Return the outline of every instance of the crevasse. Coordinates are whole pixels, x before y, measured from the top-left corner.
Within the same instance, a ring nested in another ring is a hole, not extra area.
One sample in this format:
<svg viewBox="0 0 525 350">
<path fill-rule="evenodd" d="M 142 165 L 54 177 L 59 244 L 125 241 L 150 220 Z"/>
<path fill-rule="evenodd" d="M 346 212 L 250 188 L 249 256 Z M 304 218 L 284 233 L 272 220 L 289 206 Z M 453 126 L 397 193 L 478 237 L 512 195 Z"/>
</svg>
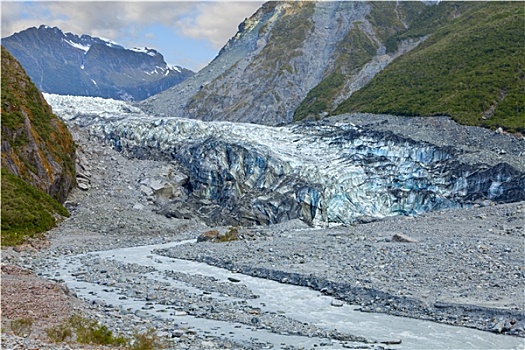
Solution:
<svg viewBox="0 0 525 350">
<path fill-rule="evenodd" d="M 111 108 L 89 105 L 84 108 L 84 116 L 63 100 L 53 103 L 57 113 L 87 129 L 89 133 L 109 143 L 126 155 L 147 159 L 175 160 L 183 166 L 189 177 L 189 188 L 193 199 L 210 201 L 221 210 L 210 210 L 207 220 L 216 223 L 271 224 L 299 217 L 308 223 L 321 222 L 352 223 L 368 217 L 375 218 L 396 215 L 415 215 L 428 211 L 465 206 L 484 200 L 507 202 L 525 199 L 525 175 L 505 163 L 490 167 L 469 165 L 459 162 L 453 147 L 440 147 L 424 142 L 419 142 L 390 133 L 342 123 L 338 124 L 314 123 L 277 127 L 225 122 L 208 122 L 176 118 L 153 118 L 138 111 L 117 107 L 120 102 L 114 101 Z"/>
</svg>

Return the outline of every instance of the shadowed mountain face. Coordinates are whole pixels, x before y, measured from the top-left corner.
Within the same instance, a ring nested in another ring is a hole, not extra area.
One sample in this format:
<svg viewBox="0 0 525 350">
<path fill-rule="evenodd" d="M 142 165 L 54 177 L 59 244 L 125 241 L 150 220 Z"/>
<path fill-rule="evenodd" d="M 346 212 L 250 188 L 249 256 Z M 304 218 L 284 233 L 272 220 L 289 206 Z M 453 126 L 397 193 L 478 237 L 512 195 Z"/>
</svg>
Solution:
<svg viewBox="0 0 525 350">
<path fill-rule="evenodd" d="M 33 27 L 3 39 L 2 43 L 22 65 L 37 87 L 44 92 L 68 95 L 95 96 L 125 100 L 141 100 L 158 93 L 179 83 L 185 79 L 193 75 L 193 71 L 179 67 L 168 66 L 160 53 L 152 49 L 127 49 L 115 43 L 102 39 L 86 35 L 78 36 L 71 33 L 63 33 L 60 29 L 41 26 L 37 28 Z"/>
<path fill-rule="evenodd" d="M 224 47 L 214 61 L 190 79 L 143 102 L 140 106 L 148 113 L 205 120 L 221 120 L 276 125 L 304 119 L 318 119 L 330 114 L 353 112 L 386 113 L 415 116 L 447 115 L 463 124 L 505 128 L 512 131 L 525 130 L 525 106 L 519 97 L 525 87 L 521 60 L 523 45 L 520 37 L 523 12 L 519 3 L 462 2 L 425 3 L 421 2 L 335 2 L 268 2 L 239 26 L 239 31 Z"/>
</svg>

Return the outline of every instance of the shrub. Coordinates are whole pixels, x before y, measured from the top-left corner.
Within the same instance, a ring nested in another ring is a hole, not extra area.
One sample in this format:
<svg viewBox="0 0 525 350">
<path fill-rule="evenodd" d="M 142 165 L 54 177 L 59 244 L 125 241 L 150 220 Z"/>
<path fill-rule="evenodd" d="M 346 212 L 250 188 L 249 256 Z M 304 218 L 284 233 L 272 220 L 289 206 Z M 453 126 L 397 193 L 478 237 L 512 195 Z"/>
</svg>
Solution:
<svg viewBox="0 0 525 350">
<path fill-rule="evenodd" d="M 91 320 L 80 315 L 72 315 L 68 320 L 61 324 L 47 329 L 46 333 L 50 340 L 56 343 L 63 342 L 69 339 L 73 339 L 76 335 L 76 342 L 84 344 L 110 345 L 117 346 L 125 346 L 128 344 L 128 340 L 122 336 L 114 336 L 111 330 L 110 330 L 104 325 L 99 325 L 96 320 Z"/>
<path fill-rule="evenodd" d="M 22 318 L 10 321 L 10 327 L 14 335 L 22 337 L 27 336 L 31 334 L 32 330 L 33 321 L 32 319 L 28 317 L 29 318 Z"/>
<path fill-rule="evenodd" d="M 239 239 L 239 235 L 238 230 L 234 227 L 230 227 L 228 232 L 227 232 L 223 235 L 219 235 L 217 239 L 217 242 L 226 242 L 235 241 Z"/>
<path fill-rule="evenodd" d="M 52 342 L 57 343 L 64 342 L 69 339 L 72 339 L 73 333 L 70 327 L 66 324 L 62 324 L 46 329 L 45 331 L 48 337 Z"/>
<path fill-rule="evenodd" d="M 147 329 L 144 333 L 134 332 L 134 340 L 133 345 L 130 346 L 129 349 L 134 350 L 148 350 L 165 349 L 166 345 L 158 336 L 154 329 Z"/>
<path fill-rule="evenodd" d="M 79 315 L 72 315 L 68 321 L 70 325 L 75 331 L 77 342 L 85 344 L 111 345 L 122 346 L 126 345 L 127 341 L 124 337 L 120 336 L 115 337 L 109 329 L 104 325 L 99 325 L 96 320 L 90 320 Z"/>
</svg>

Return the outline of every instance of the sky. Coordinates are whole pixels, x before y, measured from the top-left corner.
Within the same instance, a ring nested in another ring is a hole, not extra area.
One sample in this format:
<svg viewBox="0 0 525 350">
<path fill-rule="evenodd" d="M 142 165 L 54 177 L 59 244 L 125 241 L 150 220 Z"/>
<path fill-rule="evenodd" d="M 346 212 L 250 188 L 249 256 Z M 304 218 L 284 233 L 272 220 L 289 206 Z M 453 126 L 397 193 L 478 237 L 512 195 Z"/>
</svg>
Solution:
<svg viewBox="0 0 525 350">
<path fill-rule="evenodd" d="M 1 37 L 3 38 L 33 26 L 37 27 L 43 24 L 79 35 L 85 34 L 112 40 L 128 48 L 139 47 L 146 47 L 155 49 L 161 53 L 168 64 L 181 66 L 196 71 L 202 68 L 214 58 L 222 47 L 237 32 L 238 26 L 244 19 L 250 17 L 265 1 L 122 1 L 1 1 Z"/>
</svg>

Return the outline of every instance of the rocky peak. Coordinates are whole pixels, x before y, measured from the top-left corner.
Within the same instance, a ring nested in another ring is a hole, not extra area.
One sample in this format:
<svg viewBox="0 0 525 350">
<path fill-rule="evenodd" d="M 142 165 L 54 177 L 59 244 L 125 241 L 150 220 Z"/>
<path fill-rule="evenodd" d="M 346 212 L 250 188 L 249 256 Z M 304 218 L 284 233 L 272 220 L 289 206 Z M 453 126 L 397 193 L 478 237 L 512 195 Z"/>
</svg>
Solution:
<svg viewBox="0 0 525 350">
<path fill-rule="evenodd" d="M 149 112 L 208 120 L 225 120 L 275 125 L 292 121 L 295 111 L 311 90 L 332 74 L 339 74 L 342 81 L 360 78 L 356 73 L 375 58 L 385 55 L 385 41 L 387 36 L 405 29 L 404 25 L 410 22 L 412 13 L 405 8 L 412 6 L 417 13 L 424 6 L 421 2 L 413 5 L 384 5 L 392 14 L 397 6 L 397 19 L 391 23 L 380 19 L 381 10 L 375 5 L 364 2 L 270 2 L 265 4 L 252 16 L 240 24 L 238 33 L 227 43 L 213 62 L 199 73 L 207 78 L 202 80 L 190 80 L 183 86 L 176 87 L 145 102 L 142 107 Z M 368 67 L 367 76 L 371 76 L 384 67 L 393 59 L 393 55 L 388 60 L 384 58 L 377 64 Z M 337 86 L 338 92 L 342 86 Z"/>
<path fill-rule="evenodd" d="M 42 25 L 38 28 L 33 27 L 3 39 L 3 44 L 20 62 L 40 90 L 51 93 L 87 96 L 96 96 L 127 100 L 141 100 L 164 90 L 179 83 L 194 73 L 190 70 L 179 67 L 172 67 L 166 63 L 162 54 L 151 48 L 138 48 L 128 49 L 108 39 L 62 32 L 59 28 Z"/>
</svg>

